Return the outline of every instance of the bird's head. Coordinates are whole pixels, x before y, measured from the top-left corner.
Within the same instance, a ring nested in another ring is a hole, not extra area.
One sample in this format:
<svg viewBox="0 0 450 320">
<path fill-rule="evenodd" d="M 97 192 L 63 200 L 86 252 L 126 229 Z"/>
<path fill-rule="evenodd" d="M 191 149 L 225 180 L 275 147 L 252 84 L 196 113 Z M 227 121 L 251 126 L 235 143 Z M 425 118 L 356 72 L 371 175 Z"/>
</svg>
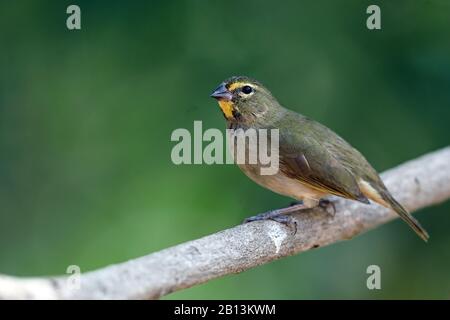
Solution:
<svg viewBox="0 0 450 320">
<path fill-rule="evenodd" d="M 253 122 L 266 117 L 272 113 L 279 105 L 268 89 L 265 88 L 262 84 L 255 80 L 244 76 L 236 76 L 228 79 L 221 83 L 213 92 L 210 96 L 216 99 L 227 121 L 236 122 Z"/>
</svg>

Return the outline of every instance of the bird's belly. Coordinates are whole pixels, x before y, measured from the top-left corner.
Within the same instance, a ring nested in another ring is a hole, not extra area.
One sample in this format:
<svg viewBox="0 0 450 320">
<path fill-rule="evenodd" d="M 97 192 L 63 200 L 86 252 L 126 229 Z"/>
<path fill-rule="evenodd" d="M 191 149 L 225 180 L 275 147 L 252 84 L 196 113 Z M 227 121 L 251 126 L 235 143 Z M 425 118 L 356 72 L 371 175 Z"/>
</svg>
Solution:
<svg viewBox="0 0 450 320">
<path fill-rule="evenodd" d="M 297 200 L 312 200 L 317 201 L 327 194 L 311 188 L 299 181 L 288 177 L 279 171 L 276 175 L 260 175 L 259 166 L 255 165 L 246 165 L 239 165 L 240 168 L 247 176 L 260 185 L 272 191 L 285 196 L 291 197 Z"/>
</svg>

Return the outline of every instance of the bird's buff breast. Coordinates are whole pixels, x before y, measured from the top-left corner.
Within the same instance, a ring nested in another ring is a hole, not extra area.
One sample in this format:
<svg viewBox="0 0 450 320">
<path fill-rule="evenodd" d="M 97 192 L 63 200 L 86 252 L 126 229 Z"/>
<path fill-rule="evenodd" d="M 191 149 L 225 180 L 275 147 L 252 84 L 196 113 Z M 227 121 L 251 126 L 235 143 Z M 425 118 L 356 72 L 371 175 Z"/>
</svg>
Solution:
<svg viewBox="0 0 450 320">
<path fill-rule="evenodd" d="M 302 200 L 305 204 L 309 203 L 312 206 L 326 194 L 311 188 L 300 181 L 289 177 L 279 170 L 275 175 L 261 175 L 261 164 L 238 164 L 239 168 L 251 179 L 258 184 L 276 193 L 298 200 Z M 230 150 L 236 160 L 236 146 Z M 248 153 L 248 144 L 246 144 L 245 148 Z M 232 141 L 231 136 L 229 136 L 231 142 Z"/>
<path fill-rule="evenodd" d="M 298 180 L 292 179 L 280 172 L 274 175 L 260 175 L 259 165 L 239 164 L 239 167 L 247 176 L 260 185 L 276 193 L 302 201 L 311 200 L 310 202 L 315 202 L 321 199 L 325 194 L 309 187 Z"/>
</svg>

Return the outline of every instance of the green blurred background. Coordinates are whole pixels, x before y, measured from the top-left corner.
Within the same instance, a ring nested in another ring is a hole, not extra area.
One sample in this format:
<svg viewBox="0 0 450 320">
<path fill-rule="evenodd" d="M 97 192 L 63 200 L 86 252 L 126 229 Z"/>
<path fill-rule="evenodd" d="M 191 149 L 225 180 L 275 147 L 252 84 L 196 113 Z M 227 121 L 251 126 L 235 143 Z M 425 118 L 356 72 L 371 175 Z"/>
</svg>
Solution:
<svg viewBox="0 0 450 320">
<path fill-rule="evenodd" d="M 381 171 L 449 144 L 450 128 L 450 4 L 447 0 L 389 1 L 200 1 L 2 1 L 0 10 L 0 273 L 25 276 L 63 274 L 69 264 L 77 264 L 85 271 L 133 258 L 237 225 L 244 217 L 288 204 L 290 200 L 257 186 L 232 165 L 174 165 L 171 161 L 171 132 L 177 128 L 192 128 L 194 120 L 202 120 L 204 128 L 224 128 L 223 116 L 209 94 L 222 80 L 232 75 L 249 75 L 266 84 L 282 103 L 331 127 L 354 145 Z M 393 222 L 354 239 L 271 263 L 238 275 L 232 275 L 171 295 L 166 298 L 272 298 L 276 299 L 337 298 L 450 298 L 450 202 L 424 210 L 417 216 L 432 235 L 429 244 L 425 244 L 400 221 Z M 66 27 L 66 7 L 78 3 L 82 12 L 82 31 L 69 31 Z M 369 291 L 366 287 L 366 267 L 372 264 L 380 265 L 382 272 L 382 290 Z M 382 15 L 382 31 L 371 31 L 366 28 L 367 5 L 380 4 Z"/>
</svg>

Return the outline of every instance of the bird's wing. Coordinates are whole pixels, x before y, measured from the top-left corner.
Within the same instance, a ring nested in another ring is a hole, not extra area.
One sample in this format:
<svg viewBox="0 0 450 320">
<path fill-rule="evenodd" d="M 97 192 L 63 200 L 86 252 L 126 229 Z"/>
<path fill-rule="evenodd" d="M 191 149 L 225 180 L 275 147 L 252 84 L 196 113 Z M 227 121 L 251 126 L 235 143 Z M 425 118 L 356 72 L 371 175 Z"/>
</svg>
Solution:
<svg viewBox="0 0 450 320">
<path fill-rule="evenodd" d="M 345 157 L 350 156 L 356 151 L 341 138 L 333 132 L 317 123 L 314 124 L 320 127 L 314 127 L 307 136 L 290 132 L 280 132 L 280 167 L 280 171 L 290 177 L 298 180 L 312 188 L 323 192 L 367 203 L 369 202 L 366 196 L 362 193 L 354 176 L 350 169 L 346 166 Z M 340 148 L 336 148 L 336 144 L 329 141 L 337 141 L 339 143 L 345 143 L 344 149 Z"/>
</svg>

